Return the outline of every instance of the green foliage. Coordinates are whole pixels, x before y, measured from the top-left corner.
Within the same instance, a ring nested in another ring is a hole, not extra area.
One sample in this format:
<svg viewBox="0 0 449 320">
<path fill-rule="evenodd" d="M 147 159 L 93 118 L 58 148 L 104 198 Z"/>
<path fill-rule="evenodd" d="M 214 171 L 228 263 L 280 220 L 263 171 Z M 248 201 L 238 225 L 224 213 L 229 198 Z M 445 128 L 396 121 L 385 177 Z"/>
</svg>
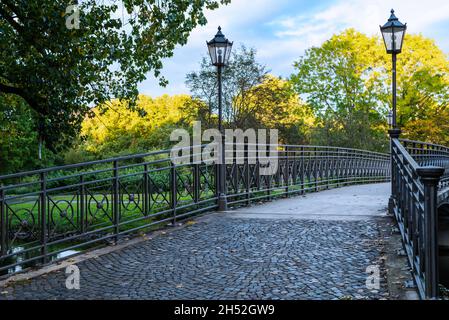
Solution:
<svg viewBox="0 0 449 320">
<path fill-rule="evenodd" d="M 314 117 L 311 109 L 301 101 L 299 97 L 294 90 L 290 82 L 270 75 L 266 75 L 262 83 L 253 87 L 245 94 L 247 101 L 243 103 L 238 101 L 241 97 L 236 98 L 236 103 L 240 108 L 239 117 L 236 119 L 235 126 L 241 128 L 254 128 L 279 129 L 280 143 L 291 144 L 305 144 L 309 142 L 310 130 L 314 121 Z"/>
<path fill-rule="evenodd" d="M 232 52 L 232 58 L 228 66 L 223 69 L 223 110 L 226 127 L 243 129 L 254 128 L 279 129 L 281 142 L 292 143 L 304 143 L 308 141 L 308 134 L 311 114 L 310 109 L 302 103 L 290 84 L 286 81 L 268 74 L 265 66 L 257 62 L 255 49 L 243 46 Z M 200 70 L 189 73 L 186 78 L 186 83 L 196 99 L 196 110 L 200 112 L 197 117 L 208 125 L 216 127 L 217 96 L 217 76 L 216 67 L 212 66 L 207 58 L 203 58 L 200 64 Z"/>
<path fill-rule="evenodd" d="M 398 122 L 404 131 L 404 137 L 426 141 L 441 144 L 449 144 L 449 128 L 447 120 L 449 116 L 449 60 L 446 54 L 442 52 L 432 39 L 425 38 L 421 35 L 410 35 L 405 38 L 403 53 L 399 56 L 398 65 Z"/>
<path fill-rule="evenodd" d="M 56 31 L 53 43 L 45 32 L 32 39 L 15 30 L 5 13 L 12 13 L 13 1 L 3 1 L 0 7 L 0 174 L 15 172 L 52 165 L 76 163 L 127 154 L 142 153 L 171 147 L 169 136 L 173 129 L 182 128 L 190 130 L 192 121 L 201 119 L 203 128 L 217 126 L 217 72 L 206 57 L 202 59 L 199 71 L 188 73 L 186 82 L 193 95 L 164 96 L 153 98 L 141 95 L 136 97 L 136 86 L 143 74 L 151 69 L 158 74 L 160 58 L 169 56 L 176 40 L 183 42 L 192 25 L 182 27 L 185 33 L 177 29 L 167 36 L 173 42 L 156 50 L 137 43 L 129 44 L 128 40 L 164 36 L 172 22 L 161 22 L 169 17 L 160 12 L 152 18 L 158 21 L 153 28 L 136 18 L 135 25 L 145 27 L 135 34 L 119 33 L 121 26 L 114 25 L 109 6 L 89 7 L 90 1 L 86 1 L 81 14 L 81 25 L 90 26 L 86 29 L 56 32 L 63 22 L 39 20 L 27 22 L 38 30 Z M 310 48 L 294 65 L 296 71 L 288 81 L 268 74 L 265 66 L 257 62 L 255 50 L 242 46 L 233 52 L 230 65 L 224 69 L 223 80 L 225 126 L 232 128 L 279 128 L 281 143 L 330 145 L 382 151 L 388 151 L 386 115 L 391 107 L 391 56 L 386 54 L 380 37 L 371 37 L 350 29 L 333 37 L 318 47 Z M 398 56 L 398 122 L 403 131 L 402 137 L 449 145 L 449 59 L 433 41 L 420 35 L 406 35 L 402 54 Z M 193 17 L 176 18 L 200 22 L 201 7 L 210 5 L 213 1 L 194 1 L 191 8 L 185 1 L 166 1 L 196 11 Z M 19 9 L 35 12 L 37 17 L 45 16 L 32 0 Z M 46 136 L 42 162 L 37 160 L 39 134 Z M 65 1 L 42 2 L 42 7 L 51 12 L 62 6 Z M 90 28 L 107 21 L 112 24 L 97 32 Z M 64 40 L 68 41 L 68 53 L 59 47 Z M 68 146 L 73 146 L 67 152 L 52 153 Z M 89 108 L 88 101 L 96 101 L 97 108 Z M 157 6 L 152 0 L 141 6 Z M 38 50 L 46 47 L 46 56 Z M 72 139 L 80 127 L 81 134 Z M 99 37 L 93 39 L 87 37 L 93 34 Z M 89 20 L 98 17 L 97 23 Z M 113 63 L 117 68 L 110 68 Z"/>
<path fill-rule="evenodd" d="M 297 92 L 305 96 L 308 104 L 314 111 L 317 117 L 312 136 L 312 142 L 316 144 L 342 146 L 385 151 L 387 147 L 386 129 L 382 115 L 382 101 L 376 93 L 382 89 L 378 70 L 381 66 L 383 52 L 378 39 L 373 37 L 369 37 L 351 29 L 339 35 L 334 36 L 320 47 L 314 47 L 306 51 L 305 55 L 294 64 L 297 73 L 291 76 L 291 80 Z"/>
<path fill-rule="evenodd" d="M 295 64 L 296 73 L 292 75 L 291 80 L 297 93 L 302 95 L 317 117 L 311 139 L 314 144 L 343 146 L 380 151 L 387 151 L 388 147 L 386 115 L 391 107 L 391 56 L 386 54 L 380 37 L 369 37 L 351 28 L 325 42 L 322 46 L 309 49 Z M 398 123 L 404 132 L 403 137 L 439 143 L 447 143 L 449 139 L 448 127 L 443 119 L 448 116 L 449 90 L 449 62 L 446 55 L 435 45 L 434 41 L 419 35 L 406 35 L 403 51 L 398 57 Z"/>
<path fill-rule="evenodd" d="M 30 110 L 22 100 L 10 95 L 0 94 L 0 174 L 6 174 L 33 168 L 51 165 L 57 163 L 57 158 L 51 151 L 44 148 L 42 161 L 38 161 L 38 137 L 36 131 L 35 115 L 34 111 Z"/>
<path fill-rule="evenodd" d="M 256 50 L 252 48 L 247 49 L 244 45 L 232 51 L 230 61 L 223 71 L 223 79 L 222 83 L 223 89 L 223 114 L 227 124 L 230 126 L 237 124 L 242 116 L 246 109 L 247 95 L 252 87 L 262 83 L 267 72 L 266 67 L 256 61 Z M 186 77 L 186 84 L 192 93 L 194 97 L 200 99 L 209 106 L 209 113 L 211 114 L 218 111 L 217 78 L 217 68 L 210 63 L 210 59 L 204 57 L 200 63 L 200 70 L 189 73 Z"/>
<path fill-rule="evenodd" d="M 40 123 L 39 132 L 50 149 L 63 149 L 69 140 L 77 134 L 90 105 L 101 105 L 114 98 L 127 100 L 131 109 L 135 104 L 138 92 L 137 85 L 145 79 L 145 75 L 151 71 L 159 78 L 163 59 L 171 56 L 176 45 L 184 45 L 191 31 L 198 25 L 203 25 L 207 22 L 203 13 L 204 9 L 216 9 L 219 4 L 227 4 L 230 0 L 164 0 L 137 0 L 107 1 L 100 4 L 95 0 L 79 1 L 79 28 L 68 28 L 66 23 L 72 21 L 71 12 L 66 12 L 67 7 L 74 2 L 70 0 L 2 0 L 0 4 L 0 92 L 21 97 L 34 111 Z M 126 22 L 121 20 L 119 4 L 123 5 L 124 11 L 130 16 Z M 167 82 L 161 77 L 162 84 Z"/>
<path fill-rule="evenodd" d="M 91 110 L 96 115 L 91 118 L 86 118 L 82 125 L 81 138 L 82 142 L 64 155 L 67 162 L 78 162 L 79 160 L 102 159 L 115 156 L 149 152 L 153 150 L 168 149 L 172 144 L 169 139 L 171 132 L 175 129 L 187 126 L 191 120 L 182 111 L 186 104 L 192 103 L 192 99 L 186 95 L 171 96 L 165 95 L 154 99 L 140 94 L 135 111 L 130 109 L 127 103 L 116 100 L 107 103 L 107 106 L 100 106 Z"/>
</svg>

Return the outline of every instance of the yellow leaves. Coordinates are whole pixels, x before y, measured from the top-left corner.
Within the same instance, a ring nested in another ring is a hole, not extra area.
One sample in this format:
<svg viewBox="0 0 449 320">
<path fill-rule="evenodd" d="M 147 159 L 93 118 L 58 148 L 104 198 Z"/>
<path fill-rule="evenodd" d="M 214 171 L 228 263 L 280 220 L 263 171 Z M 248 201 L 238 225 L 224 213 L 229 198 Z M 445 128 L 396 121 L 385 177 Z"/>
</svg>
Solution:
<svg viewBox="0 0 449 320">
<path fill-rule="evenodd" d="M 417 119 L 408 121 L 403 128 L 403 134 L 404 138 L 415 140 L 425 141 L 427 142 L 445 145 L 449 144 L 449 124 L 447 120 L 449 113 L 446 109 L 445 111 L 438 114 L 433 117 L 426 119 Z"/>
<path fill-rule="evenodd" d="M 191 101 L 191 97 L 187 95 L 178 95 L 172 96 L 164 95 L 157 98 L 153 98 L 143 95 L 139 95 L 137 102 L 137 108 L 132 110 L 128 107 L 126 102 L 121 102 L 117 100 L 113 100 L 103 105 L 94 108 L 95 117 L 85 119 L 82 125 L 81 135 L 87 137 L 84 147 L 87 151 L 97 153 L 109 145 L 114 144 L 117 146 L 122 145 L 126 148 L 137 146 L 142 143 L 145 144 L 151 138 L 156 137 L 155 132 L 164 126 L 179 122 L 184 116 L 182 109 L 187 102 Z M 161 145 L 169 140 L 168 134 L 162 132 L 157 133 L 168 140 L 167 141 L 160 141 Z M 144 110 L 143 116 L 138 110 Z"/>
<path fill-rule="evenodd" d="M 245 106 L 248 110 L 239 110 L 242 112 L 249 112 L 256 118 L 259 124 L 267 128 L 276 128 L 293 126 L 301 123 L 308 127 L 314 124 L 315 118 L 310 108 L 303 103 L 297 93 L 295 93 L 290 82 L 271 75 L 267 75 L 262 83 L 251 89 L 245 97 L 246 101 Z"/>
</svg>

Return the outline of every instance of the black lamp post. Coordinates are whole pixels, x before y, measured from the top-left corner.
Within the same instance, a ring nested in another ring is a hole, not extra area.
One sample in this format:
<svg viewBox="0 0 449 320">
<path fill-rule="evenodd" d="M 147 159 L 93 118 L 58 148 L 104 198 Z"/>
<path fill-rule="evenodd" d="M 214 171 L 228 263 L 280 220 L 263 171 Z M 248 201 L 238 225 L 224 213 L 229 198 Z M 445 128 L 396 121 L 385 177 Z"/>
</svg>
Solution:
<svg viewBox="0 0 449 320">
<path fill-rule="evenodd" d="M 385 25 L 380 27 L 386 49 L 388 54 L 392 54 L 392 113 L 392 130 L 398 129 L 397 124 L 397 117 L 396 106 L 397 102 L 396 91 L 396 68 L 397 54 L 401 53 L 404 38 L 407 26 L 399 21 L 395 14 L 392 8 L 390 17 Z"/>
<path fill-rule="evenodd" d="M 401 132 L 397 125 L 397 102 L 396 69 L 397 54 L 401 53 L 404 38 L 407 26 L 399 21 L 395 15 L 393 8 L 391 11 L 391 15 L 386 24 L 380 27 L 387 53 L 392 55 L 392 110 L 389 114 L 389 123 L 390 127 L 389 132 L 390 138 L 391 160 L 391 187 L 392 189 L 389 201 L 389 212 L 394 215 L 395 198 L 394 194 L 396 181 L 395 180 L 393 161 L 393 139 L 398 139 Z"/>
<path fill-rule="evenodd" d="M 221 27 L 218 27 L 218 31 L 214 38 L 207 43 L 209 53 L 213 65 L 217 67 L 218 87 L 219 130 L 221 134 L 221 151 L 219 156 L 221 157 L 221 163 L 218 164 L 218 206 L 219 211 L 227 211 L 227 205 L 225 179 L 226 179 L 225 172 L 225 137 L 222 122 L 222 68 L 228 64 L 232 48 L 233 43 L 226 39 L 221 31 Z"/>
</svg>

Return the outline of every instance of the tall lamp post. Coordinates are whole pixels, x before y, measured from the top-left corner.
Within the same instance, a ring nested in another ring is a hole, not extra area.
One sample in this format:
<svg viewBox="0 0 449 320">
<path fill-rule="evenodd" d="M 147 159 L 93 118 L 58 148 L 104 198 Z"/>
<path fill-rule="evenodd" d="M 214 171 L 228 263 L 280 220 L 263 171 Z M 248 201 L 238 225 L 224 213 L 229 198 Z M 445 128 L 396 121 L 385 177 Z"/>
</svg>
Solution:
<svg viewBox="0 0 449 320">
<path fill-rule="evenodd" d="M 391 157 L 393 154 L 393 148 L 392 139 L 396 139 L 400 137 L 401 132 L 397 125 L 397 95 L 396 70 L 397 54 L 401 53 L 403 42 L 407 28 L 406 24 L 401 23 L 394 13 L 392 8 L 390 17 L 384 25 L 380 27 L 387 53 L 392 55 L 392 106 L 391 119 L 389 119 L 390 129 L 389 131 L 391 148 Z M 390 213 L 394 213 L 394 195 L 395 185 L 393 167 L 393 159 L 391 158 L 391 177 L 392 193 L 389 202 L 389 209 Z"/>
<path fill-rule="evenodd" d="M 212 64 L 217 67 L 218 89 L 218 113 L 219 121 L 218 125 L 221 136 L 220 160 L 218 164 L 218 211 L 226 211 L 227 209 L 226 189 L 225 182 L 226 178 L 225 171 L 225 138 L 222 121 L 222 69 L 228 64 L 232 48 L 233 43 L 226 39 L 221 31 L 221 27 L 218 27 L 218 31 L 214 38 L 211 41 L 207 42 L 208 49 Z"/>
<path fill-rule="evenodd" d="M 396 106 L 397 102 L 396 91 L 396 68 L 397 54 L 401 53 L 404 38 L 407 26 L 399 21 L 395 15 L 393 8 L 391 11 L 391 15 L 386 24 L 380 27 L 387 53 L 392 55 L 392 110 L 393 114 L 392 123 L 392 129 L 398 129 L 397 124 L 397 119 Z"/>
</svg>

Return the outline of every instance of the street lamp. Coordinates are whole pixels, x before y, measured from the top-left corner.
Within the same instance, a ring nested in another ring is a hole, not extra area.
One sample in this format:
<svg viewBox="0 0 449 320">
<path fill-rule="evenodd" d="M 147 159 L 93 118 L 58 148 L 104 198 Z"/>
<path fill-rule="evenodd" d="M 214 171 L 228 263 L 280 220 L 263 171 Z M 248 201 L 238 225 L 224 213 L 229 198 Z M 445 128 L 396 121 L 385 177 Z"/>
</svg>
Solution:
<svg viewBox="0 0 449 320">
<path fill-rule="evenodd" d="M 226 39 L 221 31 L 221 27 L 218 27 L 218 31 L 214 38 L 211 41 L 207 42 L 208 49 L 212 64 L 217 67 L 218 89 L 218 100 L 219 122 L 218 124 L 221 135 L 221 150 L 220 154 L 221 160 L 218 165 L 218 207 L 219 211 L 227 211 L 227 202 L 225 188 L 225 178 L 226 180 L 225 171 L 225 138 L 222 123 L 222 69 L 228 64 L 232 48 L 233 43 Z"/>
<path fill-rule="evenodd" d="M 407 27 L 406 24 L 401 23 L 395 15 L 393 8 L 391 11 L 391 15 L 386 24 L 380 27 L 380 28 L 385 45 L 387 53 L 392 55 L 392 111 L 390 111 L 389 118 L 390 130 L 389 128 L 391 157 L 390 161 L 391 171 L 391 194 L 388 207 L 390 214 L 394 214 L 395 202 L 395 190 L 397 182 L 395 179 L 393 159 L 393 139 L 398 139 L 401 132 L 397 127 L 397 118 L 396 107 L 397 103 L 396 72 L 396 68 L 397 54 L 401 53 L 404 38 Z"/>
<path fill-rule="evenodd" d="M 397 121 L 396 106 L 397 102 L 396 91 L 396 66 L 397 54 L 401 53 L 404 38 L 407 27 L 407 25 L 400 22 L 394 13 L 393 8 L 391 11 L 391 15 L 386 24 L 380 27 L 387 53 L 392 55 L 392 93 L 393 97 L 392 102 L 392 108 L 393 112 L 392 119 L 392 126 L 393 130 L 397 129 Z"/>
</svg>

